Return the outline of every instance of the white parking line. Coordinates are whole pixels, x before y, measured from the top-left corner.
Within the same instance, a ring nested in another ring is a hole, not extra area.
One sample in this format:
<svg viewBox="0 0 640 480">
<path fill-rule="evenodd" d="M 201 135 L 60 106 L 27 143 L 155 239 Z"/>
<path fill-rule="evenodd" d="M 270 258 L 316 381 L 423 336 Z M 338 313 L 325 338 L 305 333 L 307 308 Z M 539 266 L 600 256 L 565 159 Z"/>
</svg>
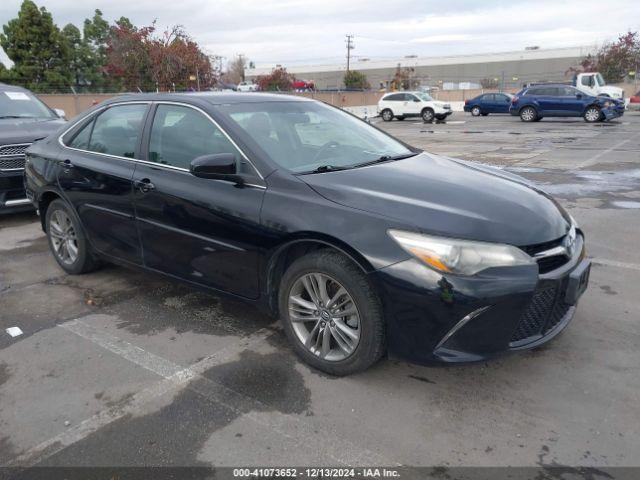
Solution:
<svg viewBox="0 0 640 480">
<path fill-rule="evenodd" d="M 10 461 L 7 466 L 25 467 L 34 465 L 84 438 L 101 428 L 129 414 L 142 410 L 145 404 L 160 396 L 187 388 L 198 393 L 207 400 L 215 403 L 257 423 L 313 452 L 319 452 L 337 464 L 345 465 L 372 464 L 400 465 L 347 440 L 337 437 L 335 430 L 322 432 L 325 428 L 301 417 L 274 412 L 264 416 L 258 412 L 272 410 L 257 399 L 241 394 L 201 375 L 210 368 L 223 363 L 231 357 L 265 340 L 273 331 L 268 328 L 262 329 L 186 368 L 105 332 L 78 318 L 59 326 L 139 366 L 162 376 L 163 380 L 135 394 L 126 405 L 105 410 L 58 435 L 43 442 Z M 90 320 L 91 316 L 83 318 Z"/>
<path fill-rule="evenodd" d="M 612 267 L 623 268 L 640 271 L 640 264 L 621 262 L 613 260 L 604 259 L 596 258 L 591 258 L 593 263 Z"/>
<path fill-rule="evenodd" d="M 580 169 L 597 164 L 598 161 L 603 157 L 618 149 L 624 145 L 628 143 L 638 137 L 640 135 L 635 135 L 622 141 L 615 145 L 587 159 L 583 162 L 577 165 L 576 168 Z"/>
</svg>

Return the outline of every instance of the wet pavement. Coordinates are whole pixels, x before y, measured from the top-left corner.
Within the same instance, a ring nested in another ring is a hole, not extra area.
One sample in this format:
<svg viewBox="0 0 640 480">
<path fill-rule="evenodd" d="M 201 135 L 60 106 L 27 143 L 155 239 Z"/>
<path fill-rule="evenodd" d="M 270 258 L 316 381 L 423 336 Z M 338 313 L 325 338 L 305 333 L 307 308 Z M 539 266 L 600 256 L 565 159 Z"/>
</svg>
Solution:
<svg viewBox="0 0 640 480">
<path fill-rule="evenodd" d="M 589 256 L 594 260 L 591 283 L 569 328 L 550 344 L 537 350 L 477 364 L 451 367 L 424 367 L 386 359 L 366 372 L 346 378 L 332 378 L 310 369 L 295 358 L 276 322 L 241 303 L 200 293 L 162 278 L 113 266 L 85 276 L 66 276 L 52 259 L 35 214 L 0 217 L 0 465 L 371 465 L 546 465 L 637 466 L 640 447 L 640 323 L 640 253 L 636 247 L 640 231 L 640 114 L 634 113 L 607 124 L 589 125 L 580 120 L 547 120 L 529 125 L 507 116 L 475 117 L 455 113 L 448 123 L 428 125 L 407 120 L 376 124 L 411 144 L 436 153 L 494 165 L 526 177 L 556 196 L 586 231 Z M 11 338 L 4 329 L 18 326 L 24 334 Z"/>
</svg>

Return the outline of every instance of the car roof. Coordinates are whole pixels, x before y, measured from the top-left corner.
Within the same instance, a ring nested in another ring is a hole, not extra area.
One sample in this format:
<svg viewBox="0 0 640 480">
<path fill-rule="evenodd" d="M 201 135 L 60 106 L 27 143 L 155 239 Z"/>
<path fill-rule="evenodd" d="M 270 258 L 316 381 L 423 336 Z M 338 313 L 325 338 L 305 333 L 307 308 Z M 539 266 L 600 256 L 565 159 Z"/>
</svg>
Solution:
<svg viewBox="0 0 640 480">
<path fill-rule="evenodd" d="M 297 96 L 293 95 L 279 94 L 241 92 L 182 92 L 180 93 L 153 93 L 131 94 L 123 94 L 108 100 L 106 103 L 110 103 L 128 101 L 183 101 L 186 99 L 203 100 L 213 105 L 251 103 L 278 102 L 294 102 L 314 101 L 305 97 Z"/>
<path fill-rule="evenodd" d="M 26 92 L 30 92 L 29 90 L 22 87 L 7 84 L 3 83 L 0 83 L 0 91 L 15 91 Z"/>
</svg>

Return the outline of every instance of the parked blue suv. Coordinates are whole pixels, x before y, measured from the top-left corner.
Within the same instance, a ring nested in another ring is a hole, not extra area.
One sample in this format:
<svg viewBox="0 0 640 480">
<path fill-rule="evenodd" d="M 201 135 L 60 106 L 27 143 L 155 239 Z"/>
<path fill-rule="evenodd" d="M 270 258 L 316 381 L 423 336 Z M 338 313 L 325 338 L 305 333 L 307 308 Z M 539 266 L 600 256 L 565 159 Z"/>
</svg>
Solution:
<svg viewBox="0 0 640 480">
<path fill-rule="evenodd" d="M 586 122 L 596 122 L 616 118 L 624 115 L 624 102 L 607 97 L 596 97 L 588 95 L 572 86 L 561 84 L 532 85 L 518 92 L 513 99 L 509 110 L 512 115 L 520 116 L 521 120 L 527 122 L 539 121 L 544 117 L 583 117 Z"/>
</svg>

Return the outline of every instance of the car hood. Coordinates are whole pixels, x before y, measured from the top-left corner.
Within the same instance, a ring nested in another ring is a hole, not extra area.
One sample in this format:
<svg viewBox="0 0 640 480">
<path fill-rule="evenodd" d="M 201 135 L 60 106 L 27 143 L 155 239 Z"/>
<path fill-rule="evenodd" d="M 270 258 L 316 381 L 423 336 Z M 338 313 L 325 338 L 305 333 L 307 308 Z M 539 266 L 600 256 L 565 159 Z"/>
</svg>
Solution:
<svg viewBox="0 0 640 480">
<path fill-rule="evenodd" d="M 0 145 L 8 144 L 31 143 L 35 141 L 46 137 L 66 123 L 63 119 L 43 119 L 23 118 L 15 119 L 11 119 L 0 119 Z"/>
<path fill-rule="evenodd" d="M 554 240 L 566 234 L 570 226 L 570 222 L 555 201 L 543 192 L 533 188 L 524 179 L 490 167 L 472 164 L 423 153 L 411 158 L 348 170 L 299 176 L 316 192 L 335 203 L 388 217 L 405 224 L 409 228 L 432 234 L 466 239 L 504 243 L 520 246 L 531 245 Z"/>
</svg>

